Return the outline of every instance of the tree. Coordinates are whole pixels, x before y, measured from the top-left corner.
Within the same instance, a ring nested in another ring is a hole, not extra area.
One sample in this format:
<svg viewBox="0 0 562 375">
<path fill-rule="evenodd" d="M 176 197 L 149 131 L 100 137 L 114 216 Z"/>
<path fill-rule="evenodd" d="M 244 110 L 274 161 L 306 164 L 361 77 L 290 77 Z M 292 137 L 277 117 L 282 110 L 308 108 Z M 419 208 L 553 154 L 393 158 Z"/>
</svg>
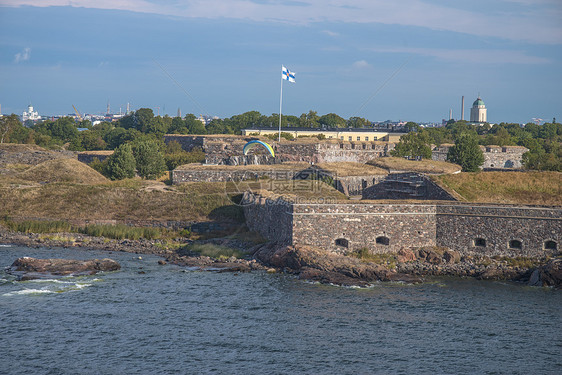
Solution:
<svg viewBox="0 0 562 375">
<path fill-rule="evenodd" d="M 4 139 L 5 140 L 9 139 L 10 135 L 14 129 L 20 125 L 19 119 L 17 115 L 13 114 L 8 116 L 4 116 L 0 118 L 0 143 L 4 143 Z"/>
<path fill-rule="evenodd" d="M 406 130 L 409 132 L 415 131 L 416 132 L 420 130 L 421 128 L 417 123 L 409 121 L 405 125 Z"/>
<path fill-rule="evenodd" d="M 118 180 L 126 178 L 131 178 L 135 176 L 136 162 L 133 153 L 132 148 L 130 144 L 126 143 L 118 147 L 112 155 L 108 159 L 108 161 L 105 174 L 112 180 Z"/>
<path fill-rule="evenodd" d="M 154 179 L 160 177 L 166 169 L 166 165 L 163 157 L 156 142 L 149 140 L 144 140 L 134 144 L 132 147 L 134 157 L 136 161 L 137 172 L 143 179 Z"/>
<path fill-rule="evenodd" d="M 391 153 L 393 156 L 404 157 L 421 157 L 427 159 L 431 159 L 432 155 L 431 147 L 430 146 L 431 142 L 431 138 L 429 137 L 428 133 L 423 130 L 417 133 L 411 132 L 406 134 L 401 137 L 399 142 Z"/>
<path fill-rule="evenodd" d="M 372 124 L 367 119 L 359 117 L 350 117 L 347 121 L 347 126 L 353 128 L 365 128 L 370 126 Z"/>
<path fill-rule="evenodd" d="M 334 113 L 328 113 L 328 114 L 321 116 L 318 120 L 319 124 L 329 128 L 342 128 L 346 126 L 346 120 Z"/>
<path fill-rule="evenodd" d="M 447 156 L 447 160 L 454 163 L 459 164 L 464 172 L 474 172 L 479 171 L 479 167 L 484 163 L 484 157 L 482 151 L 479 146 L 477 138 L 470 134 L 462 133 L 455 141 L 455 145 L 450 148 Z"/>
</svg>

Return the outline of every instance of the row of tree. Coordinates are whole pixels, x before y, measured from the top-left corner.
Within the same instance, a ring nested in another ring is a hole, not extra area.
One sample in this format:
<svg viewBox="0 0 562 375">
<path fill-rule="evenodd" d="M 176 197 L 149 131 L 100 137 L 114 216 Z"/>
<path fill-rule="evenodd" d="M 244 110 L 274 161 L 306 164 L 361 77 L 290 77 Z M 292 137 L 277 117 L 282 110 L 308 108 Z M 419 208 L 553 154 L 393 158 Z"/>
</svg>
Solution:
<svg viewBox="0 0 562 375">
<path fill-rule="evenodd" d="M 114 150 L 123 144 L 145 141 L 152 141 L 158 144 L 161 151 L 165 149 L 161 138 L 165 134 L 240 134 L 242 129 L 254 127 L 278 127 L 278 115 L 265 116 L 254 110 L 223 119 L 215 119 L 205 126 L 194 114 L 189 114 L 184 117 L 154 116 L 152 109 L 142 108 L 115 122 L 103 122 L 94 126 L 88 121 L 81 122 L 80 126 L 88 129 L 79 132 L 76 124 L 71 117 L 65 117 L 52 121 L 44 121 L 29 127 L 23 126 L 16 115 L 0 117 L 0 142 L 34 143 L 47 148 L 62 147 L 77 151 L 92 150 Z M 445 127 L 424 129 L 414 122 L 408 122 L 405 128 L 411 132 L 404 136 L 401 144 L 397 145 L 396 151 L 398 155 L 430 157 L 430 145 L 440 145 L 446 143 L 456 143 L 463 133 L 482 145 L 521 145 L 531 150 L 523 156 L 525 168 L 541 170 L 562 170 L 562 124 L 554 122 L 541 125 L 529 123 L 522 127 L 518 124 L 504 123 L 493 125 L 471 125 L 465 121 L 450 121 Z M 346 120 L 333 113 L 320 116 L 313 110 L 299 116 L 283 116 L 283 127 L 294 126 L 315 128 L 322 127 L 370 127 L 370 122 L 364 118 L 353 117 Z"/>
<path fill-rule="evenodd" d="M 454 143 L 455 147 L 450 148 L 449 155 L 449 160 L 461 165 L 465 171 L 476 171 L 483 162 L 479 145 L 493 145 L 506 146 L 515 145 L 524 146 L 530 150 L 523 155 L 523 164 L 527 169 L 542 170 L 562 171 L 562 123 L 547 123 L 543 125 L 538 125 L 534 123 L 529 123 L 522 127 L 518 124 L 501 123 L 492 126 L 488 124 L 480 125 L 471 125 L 464 121 L 450 121 L 444 128 L 428 128 L 424 129 L 418 126 L 413 126 L 411 132 L 401 137 L 401 141 L 395 146 L 394 155 L 401 156 L 431 158 L 431 145 L 438 145 L 450 143 Z"/>
</svg>

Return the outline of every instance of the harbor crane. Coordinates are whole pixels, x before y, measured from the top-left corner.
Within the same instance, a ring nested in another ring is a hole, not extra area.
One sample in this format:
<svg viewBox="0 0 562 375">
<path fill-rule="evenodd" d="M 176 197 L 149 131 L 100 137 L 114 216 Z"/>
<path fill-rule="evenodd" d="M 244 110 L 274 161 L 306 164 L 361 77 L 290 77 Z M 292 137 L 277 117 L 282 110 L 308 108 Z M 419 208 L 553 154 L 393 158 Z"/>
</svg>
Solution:
<svg viewBox="0 0 562 375">
<path fill-rule="evenodd" d="M 71 106 L 73 107 L 77 117 L 80 122 L 81 120 L 82 122 L 83 118 L 82 116 L 74 105 Z"/>
</svg>

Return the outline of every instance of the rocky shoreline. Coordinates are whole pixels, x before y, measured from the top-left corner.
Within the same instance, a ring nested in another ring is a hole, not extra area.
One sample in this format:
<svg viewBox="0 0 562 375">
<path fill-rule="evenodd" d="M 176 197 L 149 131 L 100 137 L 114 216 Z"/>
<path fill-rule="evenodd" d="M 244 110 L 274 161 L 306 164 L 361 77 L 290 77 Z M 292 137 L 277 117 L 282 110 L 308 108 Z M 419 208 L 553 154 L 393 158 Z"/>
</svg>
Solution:
<svg viewBox="0 0 562 375">
<path fill-rule="evenodd" d="M 157 240 L 111 240 L 101 237 L 92 237 L 75 233 L 66 233 L 47 235 L 18 233 L 6 230 L 0 227 L 0 243 L 21 245 L 31 247 L 75 247 L 113 252 L 118 251 L 139 254 L 150 254 L 162 257 L 160 264 L 171 263 L 187 267 L 196 267 L 200 269 L 219 272 L 248 272 L 254 270 L 266 270 L 270 272 L 283 272 L 296 275 L 299 279 L 344 286 L 366 286 L 378 281 L 396 281 L 408 283 L 421 283 L 426 277 L 439 276 L 472 277 L 485 280 L 501 280 L 516 281 L 526 285 L 562 288 L 562 257 L 538 260 L 525 264 L 521 264 L 509 259 L 496 259 L 483 256 L 462 256 L 457 252 L 446 249 L 403 249 L 397 254 L 381 259 L 361 259 L 357 257 L 332 254 L 313 247 L 303 246 L 285 246 L 270 242 L 254 246 L 240 241 L 224 238 L 205 241 L 244 251 L 247 255 L 246 259 L 228 258 L 212 258 L 188 251 L 183 248 L 169 249 Z M 194 242 L 185 238 L 185 244 Z"/>
</svg>

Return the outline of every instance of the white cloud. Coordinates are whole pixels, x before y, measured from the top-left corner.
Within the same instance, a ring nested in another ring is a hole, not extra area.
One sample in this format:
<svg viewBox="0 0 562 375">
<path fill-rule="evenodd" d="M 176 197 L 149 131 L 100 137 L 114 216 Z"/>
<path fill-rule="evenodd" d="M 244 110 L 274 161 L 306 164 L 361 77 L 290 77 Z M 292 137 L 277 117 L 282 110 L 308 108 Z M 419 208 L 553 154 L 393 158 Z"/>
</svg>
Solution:
<svg viewBox="0 0 562 375">
<path fill-rule="evenodd" d="M 548 59 L 540 57 L 526 55 L 524 52 L 515 50 L 498 50 L 476 49 L 442 49 L 420 48 L 374 48 L 372 51 L 384 53 L 399 53 L 414 54 L 434 57 L 443 60 L 472 63 L 484 64 L 488 63 L 497 64 L 545 64 L 553 62 Z"/>
<path fill-rule="evenodd" d="M 27 47 L 22 50 L 24 51 L 15 54 L 14 61 L 16 64 L 22 62 L 22 61 L 26 61 L 30 59 L 31 52 L 31 48 Z"/>
<path fill-rule="evenodd" d="M 354 62 L 352 65 L 353 68 L 358 69 L 364 69 L 369 68 L 372 66 L 365 60 L 361 60 Z"/>
<path fill-rule="evenodd" d="M 340 35 L 339 33 L 328 30 L 323 30 L 322 32 L 332 37 L 336 37 Z"/>
<path fill-rule="evenodd" d="M 223 18 L 252 20 L 259 22 L 286 22 L 303 24 L 319 22 L 371 23 L 414 26 L 438 30 L 443 30 L 468 34 L 543 44 L 562 44 L 562 6 L 560 0 L 493 0 L 497 6 L 498 2 L 505 10 L 500 13 L 486 12 L 486 7 L 477 7 L 473 12 L 455 7 L 455 2 L 448 2 L 446 6 L 432 0 L 405 0 L 393 2 L 386 0 L 316 0 L 255 2 L 251 0 L 181 0 L 158 3 L 153 0 L 0 0 L 0 6 L 11 6 L 15 7 L 24 5 L 40 7 L 55 6 L 66 6 L 120 10 L 193 18 L 207 18 L 218 19 Z"/>
</svg>

